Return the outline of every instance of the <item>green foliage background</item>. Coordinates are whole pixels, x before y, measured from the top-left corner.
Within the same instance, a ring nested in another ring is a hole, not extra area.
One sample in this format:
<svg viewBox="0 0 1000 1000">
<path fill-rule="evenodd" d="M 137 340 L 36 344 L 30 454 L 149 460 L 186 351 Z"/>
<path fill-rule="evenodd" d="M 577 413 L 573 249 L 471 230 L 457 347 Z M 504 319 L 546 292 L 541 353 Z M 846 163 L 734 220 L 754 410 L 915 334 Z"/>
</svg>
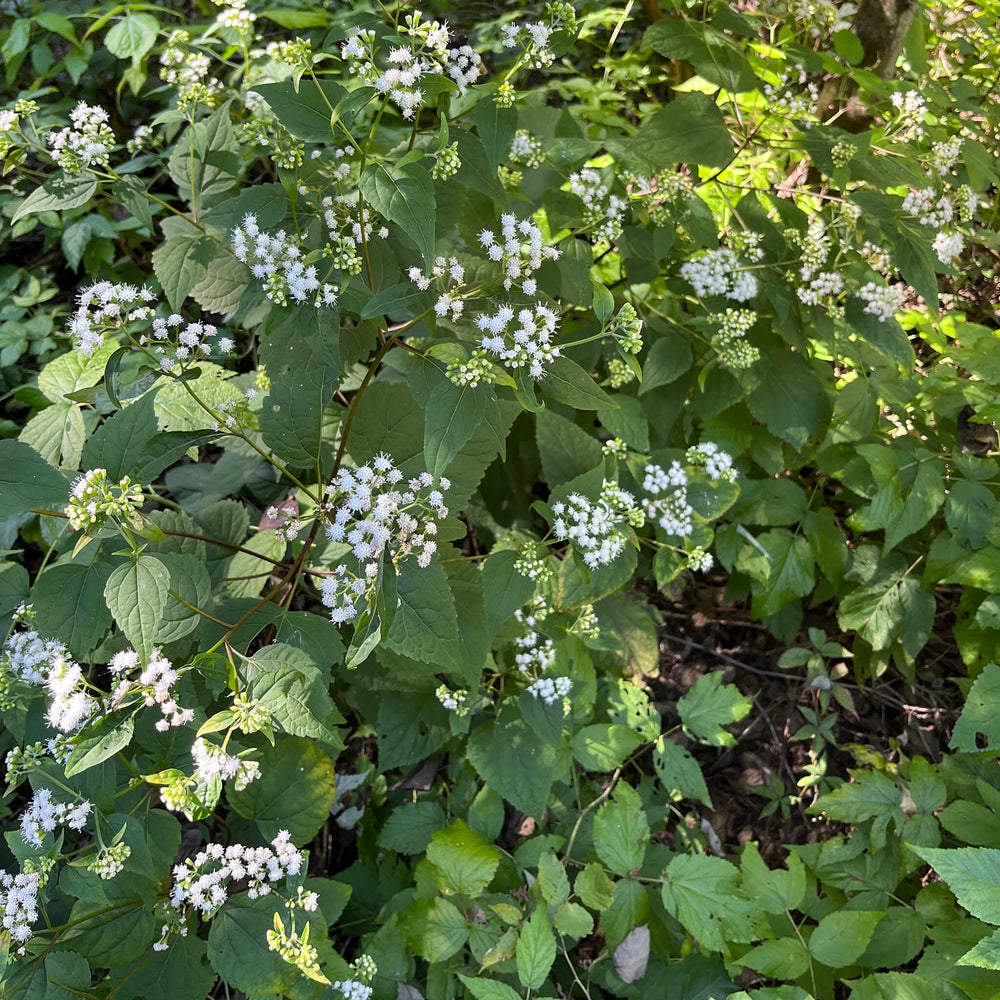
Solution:
<svg viewBox="0 0 1000 1000">
<path fill-rule="evenodd" d="M 0 236 L 0 609 L 11 632 L 0 661 L 0 747 L 6 755 L 0 989 L 13 1000 L 73 996 L 185 1000 L 214 996 L 513 1000 L 517 997 L 988 998 L 1000 993 L 1000 666 L 999 365 L 995 306 L 998 130 L 996 6 L 928 5 L 872 33 L 877 4 L 624 4 L 441 6 L 407 25 L 412 8 L 362 4 L 57 4 L 18 0 L 0 5 L 4 83 Z M 737 743 L 740 721 L 766 709 L 717 672 L 701 677 L 666 719 L 656 701 L 662 595 L 680 596 L 714 561 L 716 578 L 787 649 L 776 663 L 801 690 L 806 764 L 796 787 L 762 791 L 761 815 L 806 809 L 818 831 L 770 868 L 756 842 L 716 844 L 704 765 Z M 875 683 L 893 685 L 905 705 L 927 708 L 928 642 L 951 631 L 961 700 L 946 752 L 931 760 L 897 741 L 851 749 L 857 766 L 844 775 L 830 765 L 838 724 Z M 389 456 L 431 529 L 360 559 L 327 526 L 351 489 L 343 477 Z M 209 910 L 178 890 L 206 843 L 264 849 L 284 831 L 308 859 L 264 894 L 236 876 Z M 478 320 L 506 306 L 558 331 L 538 372 L 485 346 Z M 602 497 L 615 556 L 587 562 L 588 543 L 562 529 L 565 508 Z M 256 274 L 253 226 L 282 237 L 319 276 L 307 297 L 273 259 Z M 52 821 L 34 843 L 23 827 L 40 795 L 92 806 L 85 825 Z M 688 529 L 672 531 L 646 478 L 677 463 Z M 82 102 L 109 112 L 99 150 L 58 137 Z M 487 249 L 508 216 L 524 224 L 513 290 Z M 378 89 L 392 51 L 415 49 L 426 62 L 420 84 Z M 362 579 L 356 618 L 331 619 L 329 592 L 344 571 Z M 57 684 L 78 664 L 76 724 L 56 725 Z M 208 345 L 200 356 L 150 332 L 153 314 Z M 166 657 L 177 722 L 142 670 Z M 96 316 L 100 281 L 128 285 L 127 308 Z M 240 770 L 207 777 L 194 741 L 205 740 Z M 483 59 L 482 74 L 454 78 L 465 40 Z M 130 689 L 117 690 L 116 655 L 137 653 Z M 431 17 L 454 21 L 444 50 L 429 33 Z M 371 33 L 365 59 L 344 53 L 358 29 Z M 30 674 L 24 643 L 53 643 Z M 37 886 L 37 910 L 17 910 L 25 884 Z M 529 234 L 556 255 L 530 262 Z M 81 351 L 81 307 L 96 341 Z"/>
</svg>

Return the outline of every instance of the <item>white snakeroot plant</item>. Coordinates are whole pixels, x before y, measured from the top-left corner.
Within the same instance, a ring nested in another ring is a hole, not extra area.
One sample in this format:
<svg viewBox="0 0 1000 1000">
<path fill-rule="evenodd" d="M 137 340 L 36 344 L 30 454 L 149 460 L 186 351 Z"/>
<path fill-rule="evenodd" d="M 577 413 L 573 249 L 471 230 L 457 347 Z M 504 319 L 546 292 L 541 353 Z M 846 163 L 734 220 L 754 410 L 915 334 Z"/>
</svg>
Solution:
<svg viewBox="0 0 1000 1000">
<path fill-rule="evenodd" d="M 590 569 L 613 562 L 624 550 L 627 539 L 626 528 L 642 527 L 644 516 L 633 495 L 620 488 L 616 482 L 605 480 L 599 497 L 593 502 L 579 493 L 572 493 L 565 501 L 558 501 L 552 504 L 553 519 L 552 530 L 556 539 L 570 541 Z"/>
<path fill-rule="evenodd" d="M 48 133 L 47 140 L 53 160 L 68 174 L 77 174 L 84 170 L 109 166 L 111 148 L 115 145 L 115 136 L 109 125 L 109 113 L 101 107 L 88 105 L 81 100 L 70 114 L 71 125 Z"/>
<path fill-rule="evenodd" d="M 731 248 L 723 247 L 715 250 L 710 250 L 697 259 L 688 261 L 681 265 L 680 274 L 691 284 L 697 296 L 719 295 L 741 302 L 746 302 L 757 294 L 759 285 L 756 277 L 745 270 L 735 252 Z"/>
</svg>

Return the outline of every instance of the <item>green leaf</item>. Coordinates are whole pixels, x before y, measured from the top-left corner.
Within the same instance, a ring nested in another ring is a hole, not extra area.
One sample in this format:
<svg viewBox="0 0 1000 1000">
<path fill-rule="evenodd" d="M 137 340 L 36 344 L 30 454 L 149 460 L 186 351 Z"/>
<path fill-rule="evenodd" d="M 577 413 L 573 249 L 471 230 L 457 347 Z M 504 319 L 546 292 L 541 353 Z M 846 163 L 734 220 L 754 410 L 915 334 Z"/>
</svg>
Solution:
<svg viewBox="0 0 1000 1000">
<path fill-rule="evenodd" d="M 328 429 L 326 410 L 332 397 L 337 375 L 336 370 L 317 364 L 303 364 L 301 362 L 272 374 L 269 366 L 272 382 L 259 416 L 261 430 L 264 441 L 280 459 L 293 467 L 315 468 L 319 460 L 321 444 Z"/>
<path fill-rule="evenodd" d="M 267 933 L 274 930 L 274 914 L 286 915 L 281 899 L 273 895 L 252 899 L 245 895 L 233 895 L 211 921 L 208 936 L 208 956 L 213 970 L 232 988 L 257 995 L 266 994 L 282 994 L 291 987 L 300 974 L 293 965 L 285 961 L 267 946 Z"/>
<path fill-rule="evenodd" d="M 574 892 L 585 906 L 600 911 L 607 909 L 612 904 L 614 897 L 615 885 L 605 872 L 603 866 L 596 862 L 591 862 L 576 877 L 574 884 Z"/>
<path fill-rule="evenodd" d="M 65 765 L 65 776 L 69 778 L 99 764 L 113 756 L 126 747 L 131 741 L 134 729 L 133 715 L 135 710 L 131 708 L 112 712 L 99 718 L 97 722 L 91 725 L 87 725 L 76 739 L 71 753 Z"/>
<path fill-rule="evenodd" d="M 616 786 L 612 801 L 601 806 L 594 819 L 594 847 L 599 857 L 618 875 L 625 876 L 641 867 L 650 833 L 650 829 L 638 793 L 629 785 L 622 781 Z"/>
<path fill-rule="evenodd" d="M 974 550 L 982 548 L 986 543 L 989 532 L 997 517 L 997 502 L 991 490 L 982 484 L 963 479 L 951 482 L 945 502 L 945 519 L 948 526 L 960 542 Z"/>
<path fill-rule="evenodd" d="M 407 657 L 446 668 L 457 665 L 459 652 L 458 623 L 454 598 L 444 570 L 439 562 L 433 561 L 425 568 L 418 567 L 413 559 L 401 564 L 397 582 L 398 605 L 390 627 L 383 640 L 387 648 Z"/>
<path fill-rule="evenodd" d="M 723 673 L 716 671 L 702 676 L 696 683 L 678 702 L 678 709 L 685 732 L 692 738 L 712 746 L 735 746 L 735 739 L 721 727 L 741 721 L 749 712 L 753 704 L 753 699 L 742 695 L 734 684 L 722 684 Z"/>
<path fill-rule="evenodd" d="M 216 252 L 216 242 L 192 230 L 191 234 L 172 235 L 152 252 L 153 267 L 171 309 L 177 311 L 191 292 L 207 275 L 208 266 Z"/>
<path fill-rule="evenodd" d="M 590 471 L 601 463 L 601 447 L 599 442 L 575 423 L 549 410 L 536 414 L 536 439 L 541 460 L 543 473 L 549 485 L 555 487 Z"/>
<path fill-rule="evenodd" d="M 885 915 L 882 911 L 844 910 L 827 914 L 819 922 L 808 941 L 810 954 L 819 961 L 833 968 L 840 968 L 853 964 L 866 949 L 878 925 Z"/>
<path fill-rule="evenodd" d="M 906 650 L 914 657 L 930 637 L 936 607 L 933 595 L 922 589 L 919 581 L 913 577 L 881 574 L 875 586 L 858 588 L 842 598 L 838 610 L 838 620 L 842 628 L 853 629 L 876 650 L 887 649 L 897 637 L 901 639 Z"/>
<path fill-rule="evenodd" d="M 619 406 L 616 401 L 597 385 L 593 377 L 579 365 L 567 357 L 557 357 L 550 363 L 540 384 L 543 393 L 578 410 L 592 410 L 615 409 Z"/>
<path fill-rule="evenodd" d="M 67 475 L 55 469 L 40 456 L 38 452 L 23 442 L 6 439 L 0 441 L 0 504 L 6 516 L 19 515 L 36 508 L 62 511 L 68 502 L 71 485 Z"/>
<path fill-rule="evenodd" d="M 666 17 L 648 27 L 643 35 L 642 48 L 650 48 L 667 58 L 683 60 L 689 63 L 702 78 L 733 93 L 749 91 L 755 87 L 757 80 L 739 44 L 701 19 Z"/>
<path fill-rule="evenodd" d="M 408 315 L 412 306 L 420 302 L 428 294 L 419 289 L 411 282 L 406 282 L 379 289 L 365 304 L 360 315 L 362 320 L 382 317 L 384 315 L 395 317 Z"/>
<path fill-rule="evenodd" d="M 432 869 L 438 889 L 447 896 L 456 893 L 475 897 L 486 888 L 496 871 L 500 861 L 500 851 L 470 829 L 464 821 L 458 819 L 445 829 L 435 832 L 432 836 L 426 854 Z"/>
<path fill-rule="evenodd" d="M 676 801 L 682 798 L 690 798 L 702 802 L 709 808 L 713 808 L 712 800 L 699 765 L 687 751 L 670 740 L 665 738 L 659 741 L 653 753 L 653 764 L 661 783 L 671 800 Z"/>
<path fill-rule="evenodd" d="M 396 224 L 415 242 L 427 266 L 433 260 L 435 247 L 435 205 L 433 183 L 429 172 L 420 163 L 409 163 L 392 172 L 383 164 L 372 164 L 365 169 L 360 180 L 360 190 L 372 207 L 388 220 Z"/>
<path fill-rule="evenodd" d="M 289 79 L 279 83 L 255 84 L 254 89 L 264 97 L 283 126 L 296 138 L 308 142 L 330 142 L 333 138 L 333 128 L 338 116 L 329 109 L 337 107 L 347 94 L 346 90 L 335 82 L 328 80 L 317 81 L 310 78 L 302 78 L 297 89 Z"/>
<path fill-rule="evenodd" d="M 594 609 L 598 617 L 601 629 L 613 635 L 621 646 L 626 667 L 630 673 L 638 672 L 647 677 L 655 674 L 660 662 L 659 641 L 656 630 L 660 616 L 641 600 L 637 600 L 619 591 L 597 602 Z"/>
<path fill-rule="evenodd" d="M 796 938 L 786 937 L 763 942 L 740 957 L 739 962 L 743 965 L 771 978 L 786 979 L 796 979 L 806 971 L 809 966 L 809 952 L 804 943 Z"/>
<path fill-rule="evenodd" d="M 973 754 L 985 751 L 995 751 L 1000 745 L 1000 713 L 996 710 L 1000 702 L 1000 666 L 988 664 L 975 680 L 966 698 L 965 705 L 955 726 L 949 744 L 951 749 Z M 983 746 L 977 740 L 983 736 Z"/>
<path fill-rule="evenodd" d="M 744 848 L 740 861 L 744 892 L 767 913 L 777 915 L 799 909 L 805 899 L 807 888 L 805 869 L 802 860 L 795 854 L 787 854 L 788 871 L 768 868 L 761 857 L 756 842 L 749 842 Z"/>
<path fill-rule="evenodd" d="M 545 906 L 538 906 L 523 926 L 518 937 L 516 953 L 516 963 L 518 978 L 522 986 L 528 989 L 537 990 L 542 986 L 554 962 L 556 953 L 556 942 Z"/>
<path fill-rule="evenodd" d="M 41 634 L 64 643 L 76 658 L 86 660 L 105 635 L 113 620 L 104 599 L 104 589 L 113 567 L 104 562 L 94 562 L 87 565 L 66 563 L 51 567 L 38 577 L 32 591 L 32 601 L 36 614 L 35 625 Z"/>
<path fill-rule="evenodd" d="M 126 175 L 121 177 L 112 184 L 111 188 L 114 198 L 136 219 L 152 233 L 153 229 L 153 220 L 150 207 L 151 203 L 146 185 L 137 175 Z"/>
<path fill-rule="evenodd" d="M 223 316 L 237 311 L 244 293 L 250 284 L 251 275 L 245 264 L 240 261 L 228 248 L 218 248 L 213 257 L 208 262 L 204 277 L 191 289 L 190 295 L 203 309 Z"/>
<path fill-rule="evenodd" d="M 328 680 L 304 651 L 280 643 L 273 643 L 255 655 L 253 664 L 260 669 L 248 684 L 250 697 L 257 700 L 283 732 L 293 736 L 310 737 L 338 751 L 344 747 L 335 727 L 345 721 L 334 705 L 329 693 Z"/>
<path fill-rule="evenodd" d="M 487 98 L 479 101 L 474 108 L 473 115 L 477 132 L 490 163 L 495 169 L 505 158 L 517 127 L 518 113 L 515 107 L 507 108 L 501 107 L 493 100 Z"/>
<path fill-rule="evenodd" d="M 922 847 L 912 847 L 916 854 L 929 863 L 956 897 L 959 905 L 976 918 L 995 925 L 1000 924 L 1000 849 L 973 847 L 946 849 Z"/>
<path fill-rule="evenodd" d="M 535 593 L 536 583 L 514 569 L 518 557 L 513 550 L 493 551 L 484 562 L 482 570 L 482 581 L 486 620 L 487 639 L 491 640 L 516 611 L 529 601 Z"/>
<path fill-rule="evenodd" d="M 693 361 L 693 354 L 689 341 L 675 330 L 656 330 L 656 337 L 652 342 L 642 365 L 643 372 L 641 384 L 638 390 L 639 397 L 658 387 L 670 384 L 680 378 L 691 368 Z"/>
<path fill-rule="evenodd" d="M 116 567 L 108 579 L 104 589 L 105 600 L 116 622 L 144 663 L 149 659 L 164 608 L 167 602 L 170 576 L 167 567 L 154 556 L 144 554 Z"/>
<path fill-rule="evenodd" d="M 544 899 L 551 905 L 558 906 L 566 901 L 570 894 L 570 886 L 565 867 L 555 854 L 547 851 L 540 855 L 538 865 L 538 883 Z"/>
<path fill-rule="evenodd" d="M 485 415 L 486 407 L 492 403 L 495 407 L 495 396 L 492 389 L 461 387 L 443 379 L 433 390 L 425 408 L 424 449 L 428 472 L 439 477 L 450 465 L 458 453 L 478 429 Z"/>
<path fill-rule="evenodd" d="M 459 973 L 459 978 L 465 986 L 477 1000 L 521 1000 L 520 995 L 511 987 L 506 984 L 496 980 L 466 976 Z M 482 102 L 492 104 L 492 101 Z"/>
<path fill-rule="evenodd" d="M 755 614 L 764 617 L 775 613 L 791 601 L 810 594 L 815 586 L 814 563 L 812 552 L 807 540 L 784 529 L 778 529 L 764 534 L 757 540 L 770 556 L 768 564 L 769 574 L 762 595 L 755 596 L 753 609 Z"/>
<path fill-rule="evenodd" d="M 542 739 L 519 719 L 514 719 L 498 728 L 492 723 L 486 723 L 471 732 L 468 742 L 468 760 L 487 784 L 516 808 L 538 820 L 547 806 L 556 771 L 556 752 L 551 744 Z"/>
<path fill-rule="evenodd" d="M 683 93 L 674 96 L 669 104 L 648 116 L 633 136 L 628 138 L 607 140 L 606 146 L 613 155 L 628 164 L 633 164 L 655 171 L 666 168 L 672 168 L 679 162 L 692 163 L 715 167 L 725 167 L 734 157 L 733 142 L 720 110 L 707 95 L 699 93 Z"/>
<path fill-rule="evenodd" d="M 125 966 L 114 966 L 108 981 L 113 995 L 123 997 L 127 995 L 144 1000 L 200 1000 L 209 994 L 217 976 L 206 962 L 207 944 L 196 936 L 176 937 L 166 950 L 150 953 Z"/>
<path fill-rule="evenodd" d="M 649 892 L 643 884 L 631 879 L 622 879 L 615 884 L 613 902 L 601 915 L 601 928 L 604 932 L 609 948 L 616 948 L 633 928 L 648 921 L 650 908 Z"/>
<path fill-rule="evenodd" d="M 88 172 L 73 175 L 60 172 L 30 193 L 20 204 L 11 219 L 15 223 L 29 215 L 48 211 L 67 210 L 80 207 L 90 201 L 96 191 L 98 182 L 94 175 Z"/>
<path fill-rule="evenodd" d="M 242 154 L 230 119 L 230 102 L 225 102 L 206 118 L 187 127 L 181 134 L 168 161 L 168 168 L 171 178 L 193 209 L 196 217 L 210 204 L 218 202 L 236 186 L 243 168 Z M 184 220 L 174 218 L 161 224 L 167 236 L 173 235 L 169 230 L 189 232 L 192 227 Z M 209 254 L 206 264 L 213 254 Z"/>
<path fill-rule="evenodd" d="M 333 765 L 328 755 L 312 741 L 291 737 L 279 737 L 273 748 L 265 747 L 259 756 L 262 776 L 240 791 L 228 786 L 227 797 L 234 810 L 245 819 L 255 821 L 263 836 L 270 841 L 282 829 L 287 829 L 296 844 L 307 843 L 319 830 L 329 817 L 335 796 L 335 778 Z"/>
<path fill-rule="evenodd" d="M 664 873 L 664 883 L 661 889 L 662 901 L 667 912 L 681 923 L 685 930 L 705 948 L 715 951 L 722 951 L 725 945 L 721 925 L 722 921 L 741 901 L 738 886 L 738 869 L 730 863 L 720 858 L 703 855 L 678 855 L 671 860 Z"/>
<path fill-rule="evenodd" d="M 822 437 L 827 427 L 831 410 L 824 386 L 808 364 L 796 354 L 768 363 L 767 377 L 747 398 L 747 404 L 754 417 L 762 421 L 774 435 L 783 439 L 798 449 L 802 449 L 809 440 Z"/>
<path fill-rule="evenodd" d="M 810 811 L 822 812 L 832 819 L 847 823 L 857 824 L 874 819 L 871 835 L 873 849 L 879 849 L 885 842 L 885 832 L 890 822 L 894 822 L 896 829 L 900 829 L 904 821 L 902 790 L 885 775 L 874 771 L 852 770 L 852 782 L 842 784 L 822 797 Z"/>
<path fill-rule="evenodd" d="M 968 952 L 959 959 L 957 964 L 993 970 L 1000 970 L 1000 930 L 996 930 L 976 943 Z M 929 993 L 929 997 L 933 995 Z"/>
<path fill-rule="evenodd" d="M 152 883 L 132 877 L 126 881 L 122 877 L 114 899 L 78 899 L 73 905 L 68 921 L 71 927 L 60 939 L 60 944 L 84 955 L 96 967 L 112 968 L 132 961 L 150 951 L 159 925 L 155 924 L 153 910 Z M 150 894 L 144 899 L 133 887 L 138 883 Z"/>
<path fill-rule="evenodd" d="M 632 730 L 625 726 L 614 723 L 597 723 L 583 728 L 574 735 L 571 744 L 574 757 L 585 769 L 593 771 L 609 772 L 620 766 L 623 762 L 642 742 L 640 737 Z"/>
<path fill-rule="evenodd" d="M 444 811 L 438 803 L 430 800 L 423 800 L 413 803 L 405 803 L 396 807 L 381 826 L 378 837 L 378 844 L 382 849 L 405 854 L 419 854 L 425 851 L 434 833 L 442 829 L 446 822 Z"/>
<path fill-rule="evenodd" d="M 232 555 L 226 563 L 223 576 L 226 580 L 226 589 L 229 595 L 235 597 L 255 597 L 260 594 L 274 568 L 274 560 L 280 560 L 285 553 L 285 542 L 277 537 L 275 530 L 262 530 L 242 543 L 242 547 L 250 552 L 238 552 Z M 257 555 L 267 557 L 266 559 L 257 558 Z"/>
<path fill-rule="evenodd" d="M 78 407 L 64 403 L 51 406 L 35 414 L 22 429 L 18 439 L 36 450 L 50 464 L 74 470 L 78 467 L 86 435 L 82 415 Z"/>
<path fill-rule="evenodd" d="M 110 29 L 105 38 L 105 46 L 116 58 L 139 60 L 148 53 L 156 42 L 159 26 L 155 18 L 148 14 L 129 14 L 120 20 Z"/>
<path fill-rule="evenodd" d="M 439 897 L 431 899 L 418 899 L 403 911 L 401 928 L 413 953 L 433 963 L 444 962 L 455 954 L 465 944 L 469 934 L 468 923 L 458 908 L 448 900 Z"/>
<path fill-rule="evenodd" d="M 588 911 L 578 904 L 571 902 L 564 902 L 557 906 L 554 917 L 554 926 L 559 933 L 574 938 L 582 938 L 592 934 L 594 927 L 594 919 Z"/>
</svg>

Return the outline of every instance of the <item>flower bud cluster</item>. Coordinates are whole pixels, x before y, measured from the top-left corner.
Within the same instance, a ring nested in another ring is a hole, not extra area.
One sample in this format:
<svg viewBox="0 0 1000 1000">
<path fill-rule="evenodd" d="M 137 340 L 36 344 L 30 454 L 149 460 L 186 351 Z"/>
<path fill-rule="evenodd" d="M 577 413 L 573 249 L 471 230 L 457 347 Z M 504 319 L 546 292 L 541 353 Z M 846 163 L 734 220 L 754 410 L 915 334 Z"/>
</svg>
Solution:
<svg viewBox="0 0 1000 1000">
<path fill-rule="evenodd" d="M 790 115 L 806 115 L 812 113 L 819 99 L 819 90 L 817 84 L 809 80 L 805 67 L 788 66 L 780 75 L 776 83 L 765 83 L 763 89 L 769 105 L 782 109 Z"/>
<path fill-rule="evenodd" d="M 216 22 L 224 27 L 236 30 L 242 35 L 248 35 L 251 31 L 258 15 L 247 9 L 246 0 L 212 0 L 215 5 L 222 8 L 216 17 Z"/>
<path fill-rule="evenodd" d="M 456 142 L 436 151 L 434 164 L 431 170 L 432 179 L 441 180 L 447 179 L 455 175 L 461 167 L 461 161 L 458 151 L 458 144 Z"/>
<path fill-rule="evenodd" d="M 259 763 L 226 753 L 223 749 L 199 737 L 192 744 L 191 754 L 195 765 L 195 777 L 198 781 L 208 784 L 217 779 L 224 780 L 234 780 L 236 790 L 240 791 L 262 776 Z"/>
<path fill-rule="evenodd" d="M 311 302 L 315 307 L 336 305 L 338 288 L 330 283 L 320 283 L 317 266 L 305 264 L 303 250 L 282 230 L 270 235 L 259 228 L 255 215 L 248 213 L 243 220 L 242 226 L 234 229 L 232 235 L 232 245 L 235 256 L 249 267 L 254 277 L 261 282 L 267 298 L 282 305 L 287 305 L 290 297 L 295 303 Z"/>
<path fill-rule="evenodd" d="M 447 378 L 454 384 L 460 387 L 476 388 L 480 382 L 493 383 L 494 367 L 484 349 L 476 349 L 468 359 L 455 359 L 449 362 L 446 371 Z"/>
<path fill-rule="evenodd" d="M 435 696 L 443 707 L 447 710 L 454 713 L 457 717 L 463 717 L 469 713 L 469 692 L 464 689 L 452 690 L 442 683 L 435 691 Z"/>
<path fill-rule="evenodd" d="M 947 195 L 938 193 L 932 186 L 912 191 L 904 198 L 901 208 L 904 213 L 916 216 L 919 223 L 931 227 L 939 229 L 953 221 L 955 213 L 954 206 L 951 200 Z"/>
<path fill-rule="evenodd" d="M 893 92 L 890 99 L 898 114 L 895 127 L 898 135 L 914 139 L 922 137 L 924 133 L 922 126 L 923 118 L 926 111 L 926 100 L 915 90 Z"/>
<path fill-rule="evenodd" d="M 643 323 L 632 304 L 625 302 L 622 307 L 609 325 L 608 333 L 620 342 L 622 348 L 629 354 L 638 354 L 643 348 L 642 333 Z"/>
<path fill-rule="evenodd" d="M 109 166 L 110 152 L 115 142 L 115 136 L 108 123 L 109 113 L 99 106 L 90 106 L 81 100 L 70 114 L 71 125 L 48 133 L 47 140 L 53 160 L 68 174 L 77 174 L 85 170 Z"/>
<path fill-rule="evenodd" d="M 334 268 L 348 274 L 360 274 L 364 263 L 364 245 L 375 237 L 385 240 L 389 235 L 389 229 L 383 224 L 376 226 L 381 220 L 377 213 L 366 204 L 360 209 L 357 191 L 336 196 L 324 196 L 321 203 L 330 241 L 324 249 L 324 257 L 331 259 Z M 342 152 L 343 156 L 334 176 L 345 176 L 344 171 L 350 172 L 350 166 L 346 159 L 349 154 L 349 150 L 337 150 L 338 158 Z"/>
<path fill-rule="evenodd" d="M 122 842 L 111 846 L 100 849 L 87 865 L 87 869 L 95 873 L 103 880 L 110 880 L 119 874 L 123 869 L 132 852 L 130 847 Z"/>
<path fill-rule="evenodd" d="M 64 509 L 73 530 L 97 530 L 105 524 L 108 518 L 116 521 L 131 522 L 143 502 L 142 486 L 125 476 L 115 485 L 109 482 L 106 469 L 91 469 L 79 476 L 72 486 L 68 505 Z"/>
</svg>

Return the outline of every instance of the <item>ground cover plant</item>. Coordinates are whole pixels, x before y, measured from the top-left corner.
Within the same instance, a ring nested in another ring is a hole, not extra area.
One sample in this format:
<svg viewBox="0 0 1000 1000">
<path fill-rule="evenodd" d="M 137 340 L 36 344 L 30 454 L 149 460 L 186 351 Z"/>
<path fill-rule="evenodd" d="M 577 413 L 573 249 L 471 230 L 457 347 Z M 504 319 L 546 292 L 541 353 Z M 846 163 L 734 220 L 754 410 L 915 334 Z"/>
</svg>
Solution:
<svg viewBox="0 0 1000 1000">
<path fill-rule="evenodd" d="M 0 5 L 5 100 L 0 115 L 0 453 L 1 749 L 5 762 L 0 869 L 0 992 L 11 1000 L 326 997 L 366 1000 L 566 998 L 990 998 L 1000 994 L 1000 550 L 996 285 L 999 129 L 997 7 L 879 2 L 407 5 L 200 0 L 171 6 L 10 1 Z"/>
</svg>

